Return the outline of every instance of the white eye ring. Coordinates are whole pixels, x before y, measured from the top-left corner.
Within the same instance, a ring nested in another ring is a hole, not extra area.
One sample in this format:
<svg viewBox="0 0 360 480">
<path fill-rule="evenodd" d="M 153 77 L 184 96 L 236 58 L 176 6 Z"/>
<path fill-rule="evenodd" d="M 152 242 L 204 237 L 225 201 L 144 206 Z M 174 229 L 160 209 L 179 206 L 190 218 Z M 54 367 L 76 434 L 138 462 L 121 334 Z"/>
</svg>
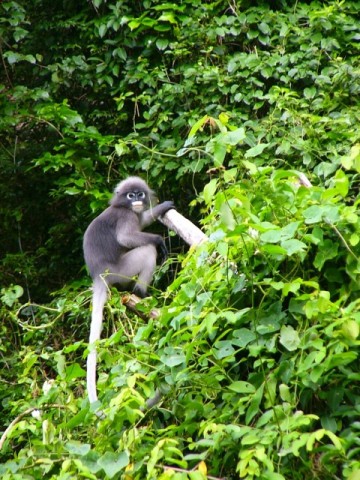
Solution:
<svg viewBox="0 0 360 480">
<path fill-rule="evenodd" d="M 127 193 L 126 197 L 130 200 L 133 200 L 135 197 L 135 193 L 131 192 Z"/>
<path fill-rule="evenodd" d="M 140 199 L 144 199 L 145 197 L 145 193 L 143 192 L 139 192 L 138 195 L 139 200 Z"/>
</svg>

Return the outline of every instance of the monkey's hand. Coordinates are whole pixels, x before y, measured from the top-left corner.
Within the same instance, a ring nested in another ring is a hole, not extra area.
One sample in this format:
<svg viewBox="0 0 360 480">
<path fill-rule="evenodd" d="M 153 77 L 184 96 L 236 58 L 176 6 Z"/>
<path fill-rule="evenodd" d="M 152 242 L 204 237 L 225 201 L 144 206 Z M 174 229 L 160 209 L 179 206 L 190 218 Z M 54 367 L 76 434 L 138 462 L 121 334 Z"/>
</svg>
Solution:
<svg viewBox="0 0 360 480">
<path fill-rule="evenodd" d="M 156 208 L 158 209 L 158 216 L 160 216 L 164 215 L 167 211 L 171 209 L 175 209 L 174 202 L 172 201 L 165 201 L 155 207 Z"/>
<path fill-rule="evenodd" d="M 164 202 L 160 203 L 160 205 L 159 205 L 164 213 L 165 213 L 173 208 L 175 208 L 174 203 L 172 200 L 167 200 Z"/>
</svg>

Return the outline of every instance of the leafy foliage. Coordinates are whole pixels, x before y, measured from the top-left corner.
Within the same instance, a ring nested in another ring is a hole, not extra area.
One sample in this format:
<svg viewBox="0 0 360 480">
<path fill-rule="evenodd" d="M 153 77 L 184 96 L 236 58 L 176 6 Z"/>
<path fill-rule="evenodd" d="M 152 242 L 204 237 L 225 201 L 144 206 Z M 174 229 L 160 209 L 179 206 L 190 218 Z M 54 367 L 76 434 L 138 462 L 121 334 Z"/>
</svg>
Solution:
<svg viewBox="0 0 360 480">
<path fill-rule="evenodd" d="M 97 0 L 85 3 L 18 0 L 0 3 L 0 51 L 3 67 L 0 83 L 0 150 L 3 240 L 1 254 L 1 380 L 8 387 L 0 392 L 2 419 L 0 475 L 5 480 L 50 478 L 201 480 L 209 478 L 278 480 L 312 478 L 359 479 L 359 255 L 360 233 L 358 189 L 359 173 L 359 28 L 356 2 L 258 2 L 205 2 L 198 0 L 169 3 L 152 0 L 122 2 Z M 190 211 L 208 233 L 208 241 L 187 254 L 175 243 L 172 259 L 163 270 L 173 280 L 162 295 L 156 282 L 153 297 L 143 302 L 144 314 L 157 307 L 161 316 L 145 321 L 127 311 L 115 290 L 106 311 L 106 327 L 99 345 L 99 404 L 90 408 L 84 391 L 90 294 L 81 256 L 81 236 L 88 221 L 105 205 L 114 182 L 130 173 L 144 175 L 164 198 L 173 197 L 180 211 Z M 160 391 L 160 402 L 148 408 L 146 402 Z M 107 416 L 99 420 L 93 413 L 100 406 Z"/>
</svg>

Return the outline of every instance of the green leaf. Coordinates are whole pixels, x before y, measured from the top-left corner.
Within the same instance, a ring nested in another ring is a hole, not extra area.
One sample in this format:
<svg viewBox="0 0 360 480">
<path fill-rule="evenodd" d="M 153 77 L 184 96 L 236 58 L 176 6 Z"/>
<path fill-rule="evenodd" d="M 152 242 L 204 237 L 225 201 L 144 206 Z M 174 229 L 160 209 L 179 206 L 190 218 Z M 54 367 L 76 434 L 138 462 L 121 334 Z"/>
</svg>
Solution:
<svg viewBox="0 0 360 480">
<path fill-rule="evenodd" d="M 308 224 L 317 223 L 321 222 L 322 220 L 323 211 L 321 207 L 317 205 L 313 205 L 305 210 L 303 213 L 304 218 L 306 223 Z"/>
<path fill-rule="evenodd" d="M 290 239 L 282 242 L 281 243 L 281 247 L 285 249 L 287 251 L 287 255 L 290 256 L 296 253 L 301 253 L 305 251 L 307 247 L 306 244 L 296 239 Z"/>
<path fill-rule="evenodd" d="M 121 141 L 120 141 L 116 144 L 115 145 L 115 149 L 116 153 L 119 157 L 123 155 L 124 154 L 129 152 L 129 149 L 126 143 Z"/>
<path fill-rule="evenodd" d="M 111 479 L 118 473 L 126 467 L 129 463 L 129 458 L 127 452 L 122 452 L 119 454 L 111 452 L 107 452 L 101 457 L 100 457 L 97 463 L 105 472 L 107 476 Z"/>
<path fill-rule="evenodd" d="M 208 121 L 209 117 L 208 115 L 205 115 L 194 124 L 191 129 L 189 133 L 188 138 L 190 138 L 194 136 L 198 131 L 200 129 L 204 126 L 207 121 Z"/>
<path fill-rule="evenodd" d="M 247 445 L 259 444 L 260 440 L 259 434 L 256 433 L 256 429 L 255 431 L 245 434 L 241 442 L 243 446 Z"/>
<path fill-rule="evenodd" d="M 332 442 L 336 449 L 340 451 L 338 452 L 344 453 L 344 448 L 342 444 L 341 439 L 338 437 L 332 432 L 328 430 L 326 430 L 325 433 Z"/>
<path fill-rule="evenodd" d="M 88 413 L 88 410 L 86 409 L 81 409 L 76 415 L 72 416 L 69 420 L 65 425 L 67 429 L 72 430 L 76 427 L 82 424 L 83 424 L 84 421 Z"/>
<path fill-rule="evenodd" d="M 13 52 L 6 55 L 7 60 L 10 65 L 14 64 L 18 62 L 20 58 L 19 54 Z"/>
<path fill-rule="evenodd" d="M 359 337 L 360 331 L 360 327 L 358 323 L 354 320 L 346 320 L 343 324 L 341 330 L 343 335 L 348 339 L 354 341 Z"/>
<path fill-rule="evenodd" d="M 36 60 L 35 56 L 34 56 L 30 54 L 24 56 L 24 60 L 27 61 L 32 64 L 36 64 Z"/>
<path fill-rule="evenodd" d="M 317 92 L 317 91 L 315 87 L 309 87 L 304 89 L 304 97 L 308 99 L 314 99 Z"/>
<path fill-rule="evenodd" d="M 74 363 L 74 364 L 69 365 L 66 369 L 65 375 L 68 382 L 76 378 L 86 377 L 86 372 L 78 363 Z"/>
<path fill-rule="evenodd" d="M 245 348 L 249 343 L 254 341 L 256 338 L 256 336 L 254 332 L 246 328 L 242 328 L 233 332 L 233 338 L 232 343 L 237 346 L 240 347 Z"/>
<path fill-rule="evenodd" d="M 106 24 L 101 24 L 99 28 L 99 35 L 102 39 L 103 38 L 107 30 L 107 28 Z"/>
<path fill-rule="evenodd" d="M 221 134 L 222 141 L 227 145 L 235 146 L 242 142 L 246 137 L 245 129 L 243 128 L 237 128 L 237 129 Z"/>
<path fill-rule="evenodd" d="M 325 416 L 321 417 L 321 423 L 322 427 L 326 430 L 328 430 L 334 433 L 337 429 L 337 422 L 335 418 L 332 418 L 328 416 Z"/>
<path fill-rule="evenodd" d="M 324 220 L 330 223 L 336 223 L 340 219 L 339 210 L 338 206 L 330 205 L 314 205 L 304 210 L 303 215 L 307 224 L 318 223 Z"/>
<path fill-rule="evenodd" d="M 351 363 L 355 360 L 356 360 L 358 356 L 357 352 L 351 351 L 347 351 L 349 352 L 345 352 L 338 354 L 333 354 L 329 359 L 328 367 L 329 369 L 340 366 L 345 366 Z"/>
<path fill-rule="evenodd" d="M 224 161 L 227 151 L 227 149 L 226 144 L 215 140 L 214 145 L 213 153 L 214 157 L 214 163 L 216 167 L 218 167 L 222 165 Z"/>
<path fill-rule="evenodd" d="M 261 144 L 261 143 L 251 148 L 245 153 L 245 158 L 250 158 L 258 156 L 262 154 L 265 149 L 270 145 L 268 144 Z"/>
<path fill-rule="evenodd" d="M 89 469 L 91 473 L 96 474 L 101 471 L 102 468 L 98 463 L 99 458 L 99 454 L 93 450 L 90 450 L 88 454 L 84 456 L 81 457 L 81 462 L 85 467 Z"/>
<path fill-rule="evenodd" d="M 351 147 L 349 155 L 344 156 L 341 160 L 342 164 L 345 169 L 353 169 L 360 173 L 360 143 L 357 143 Z"/>
<path fill-rule="evenodd" d="M 73 455 L 82 456 L 86 455 L 90 450 L 92 445 L 88 444 L 84 444 L 78 441 L 70 441 L 66 443 L 65 442 L 65 447 L 68 452 Z"/>
<path fill-rule="evenodd" d="M 5 303 L 7 306 L 12 307 L 22 295 L 23 295 L 24 291 L 22 287 L 18 285 L 14 285 L 6 289 L 5 288 L 1 289 L 1 301 Z"/>
<path fill-rule="evenodd" d="M 261 413 L 259 407 L 263 397 L 264 388 L 264 384 L 262 384 L 257 390 L 254 395 L 246 412 L 245 421 L 246 425 L 249 425 L 252 420 L 256 415 Z"/>
<path fill-rule="evenodd" d="M 182 285 L 182 290 L 187 298 L 190 299 L 194 298 L 196 294 L 196 290 L 195 286 L 191 283 L 186 283 L 188 284 Z"/>
<path fill-rule="evenodd" d="M 341 217 L 339 213 L 339 206 L 327 205 L 323 207 L 323 217 L 326 222 L 332 224 L 334 224 L 339 221 Z"/>
<path fill-rule="evenodd" d="M 138 28 L 141 24 L 141 22 L 139 20 L 135 19 L 133 20 L 131 20 L 128 24 L 129 27 L 132 31 Z"/>
<path fill-rule="evenodd" d="M 354 247 L 360 242 L 360 238 L 358 234 L 356 233 L 352 233 L 350 237 L 349 242 L 352 247 Z"/>
<path fill-rule="evenodd" d="M 114 50 L 113 55 L 118 57 L 122 60 L 126 61 L 127 59 L 127 53 L 125 49 L 121 47 L 119 47 Z M 130 96 L 131 94 L 132 93 L 128 92 L 124 95 L 126 96 Z M 117 65 L 116 65 L 117 67 L 119 66 Z M 115 75 L 115 72 L 114 73 Z"/>
<path fill-rule="evenodd" d="M 306 443 L 306 448 L 308 451 L 312 451 L 314 447 L 314 443 L 320 441 L 323 437 L 325 434 L 325 430 L 323 429 L 319 429 L 321 430 L 317 430 L 314 432 L 310 433 L 309 437 Z"/>
<path fill-rule="evenodd" d="M 221 223 L 225 226 L 227 230 L 232 230 L 234 229 L 236 225 L 236 221 L 235 219 L 232 211 L 228 204 L 229 203 L 223 203 L 221 207 L 220 212 Z M 227 249 L 228 248 L 226 244 L 226 251 Z"/>
<path fill-rule="evenodd" d="M 70 187 L 65 190 L 65 192 L 66 194 L 71 195 L 77 195 L 81 193 L 81 190 L 79 188 L 75 187 Z"/>
<path fill-rule="evenodd" d="M 337 193 L 338 192 L 344 199 L 347 195 L 349 190 L 349 180 L 347 176 L 343 170 L 337 170 L 337 171 L 334 178 L 332 179 L 332 183 Z"/>
<path fill-rule="evenodd" d="M 213 349 L 215 358 L 220 359 L 221 359 L 234 355 L 235 351 L 230 341 L 219 341 L 217 342 L 216 342 Z"/>
<path fill-rule="evenodd" d="M 261 22 L 258 26 L 259 29 L 263 34 L 268 35 L 271 33 L 271 30 L 268 24 L 264 22 Z"/>
<path fill-rule="evenodd" d="M 278 473 L 272 472 L 265 472 L 262 476 L 262 480 L 286 480 L 284 476 Z"/>
<path fill-rule="evenodd" d="M 279 256 L 286 255 L 287 253 L 287 251 L 283 248 L 281 246 L 275 245 L 266 244 L 262 246 L 262 250 L 270 255 L 277 257 Z"/>
<path fill-rule="evenodd" d="M 253 385 L 247 382 L 243 381 L 236 381 L 232 383 L 231 383 L 228 388 L 233 391 L 237 393 L 242 393 L 246 394 L 255 393 L 256 389 Z"/>
<path fill-rule="evenodd" d="M 263 427 L 265 425 L 270 423 L 274 417 L 274 412 L 272 409 L 265 412 L 261 415 L 256 423 L 256 427 L 259 428 Z"/>
<path fill-rule="evenodd" d="M 189 475 L 184 474 L 183 480 L 187 480 L 188 477 L 189 479 L 190 480 L 206 480 L 208 477 L 204 474 L 201 472 L 197 470 L 198 471 L 192 471 L 187 474 Z M 182 478 L 180 476 L 178 480 L 182 480 Z M 174 477 L 172 475 L 170 478 L 169 479 Z M 163 479 L 165 480 L 165 478 Z"/>
<path fill-rule="evenodd" d="M 295 281 L 283 285 L 282 292 L 284 296 L 286 296 L 290 293 L 297 293 L 303 284 L 302 279 L 298 278 L 294 280 Z"/>
<path fill-rule="evenodd" d="M 159 50 L 164 50 L 168 47 L 169 43 L 169 40 L 167 39 L 160 38 L 156 40 L 156 45 Z"/>
<path fill-rule="evenodd" d="M 300 224 L 300 222 L 296 221 L 295 222 L 291 222 L 281 229 L 281 239 L 284 240 L 290 239 L 293 238 L 297 231 Z"/>
<path fill-rule="evenodd" d="M 279 390 L 280 398 L 285 402 L 291 403 L 292 401 L 292 399 L 289 387 L 287 386 L 289 385 L 281 384 L 279 386 Z"/>
<path fill-rule="evenodd" d="M 29 32 L 23 28 L 17 27 L 14 32 L 14 38 L 16 42 L 18 42 L 27 36 Z"/>
<path fill-rule="evenodd" d="M 185 363 L 186 358 L 185 357 L 185 353 L 181 350 L 178 348 L 167 347 L 164 349 L 164 353 L 160 356 L 160 362 L 169 367 L 174 367 L 182 364 Z"/>
<path fill-rule="evenodd" d="M 298 334 L 296 330 L 291 326 L 282 326 L 280 332 L 280 343 L 289 351 L 293 351 L 297 349 L 299 347 L 300 343 L 300 339 Z"/>
<path fill-rule="evenodd" d="M 244 166 L 249 172 L 251 175 L 255 175 L 258 171 L 258 170 L 257 166 L 253 163 L 246 160 L 242 160 L 242 162 L 241 162 Z"/>
<path fill-rule="evenodd" d="M 282 237 L 282 233 L 280 229 L 275 229 L 277 230 L 270 230 L 265 232 L 260 235 L 260 239 L 262 242 L 269 243 L 279 243 Z"/>
<path fill-rule="evenodd" d="M 159 17 L 159 21 L 163 21 L 168 22 L 173 24 L 177 24 L 177 22 L 175 18 L 173 13 L 171 12 L 167 12 L 165 13 L 164 13 Z"/>
<path fill-rule="evenodd" d="M 348 475 L 347 480 L 360 480 L 360 468 L 358 469 L 357 469 L 351 472 L 349 476 Z"/>
<path fill-rule="evenodd" d="M 319 245 L 317 254 L 316 255 L 314 261 L 314 266 L 320 271 L 323 267 L 325 262 L 336 257 L 338 253 L 338 244 L 333 242 L 329 239 L 327 239 L 320 245 Z"/>
</svg>

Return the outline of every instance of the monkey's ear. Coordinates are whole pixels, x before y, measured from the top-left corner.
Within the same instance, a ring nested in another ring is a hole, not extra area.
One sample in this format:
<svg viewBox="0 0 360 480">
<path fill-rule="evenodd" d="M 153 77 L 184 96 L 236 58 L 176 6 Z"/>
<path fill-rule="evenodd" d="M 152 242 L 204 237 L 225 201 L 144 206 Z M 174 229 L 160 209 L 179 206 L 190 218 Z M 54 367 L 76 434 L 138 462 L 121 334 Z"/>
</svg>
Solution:
<svg viewBox="0 0 360 480">
<path fill-rule="evenodd" d="M 128 205 L 127 204 L 127 199 L 122 195 L 115 191 L 113 196 L 109 202 L 110 205 L 114 207 L 119 207 Z"/>
</svg>

